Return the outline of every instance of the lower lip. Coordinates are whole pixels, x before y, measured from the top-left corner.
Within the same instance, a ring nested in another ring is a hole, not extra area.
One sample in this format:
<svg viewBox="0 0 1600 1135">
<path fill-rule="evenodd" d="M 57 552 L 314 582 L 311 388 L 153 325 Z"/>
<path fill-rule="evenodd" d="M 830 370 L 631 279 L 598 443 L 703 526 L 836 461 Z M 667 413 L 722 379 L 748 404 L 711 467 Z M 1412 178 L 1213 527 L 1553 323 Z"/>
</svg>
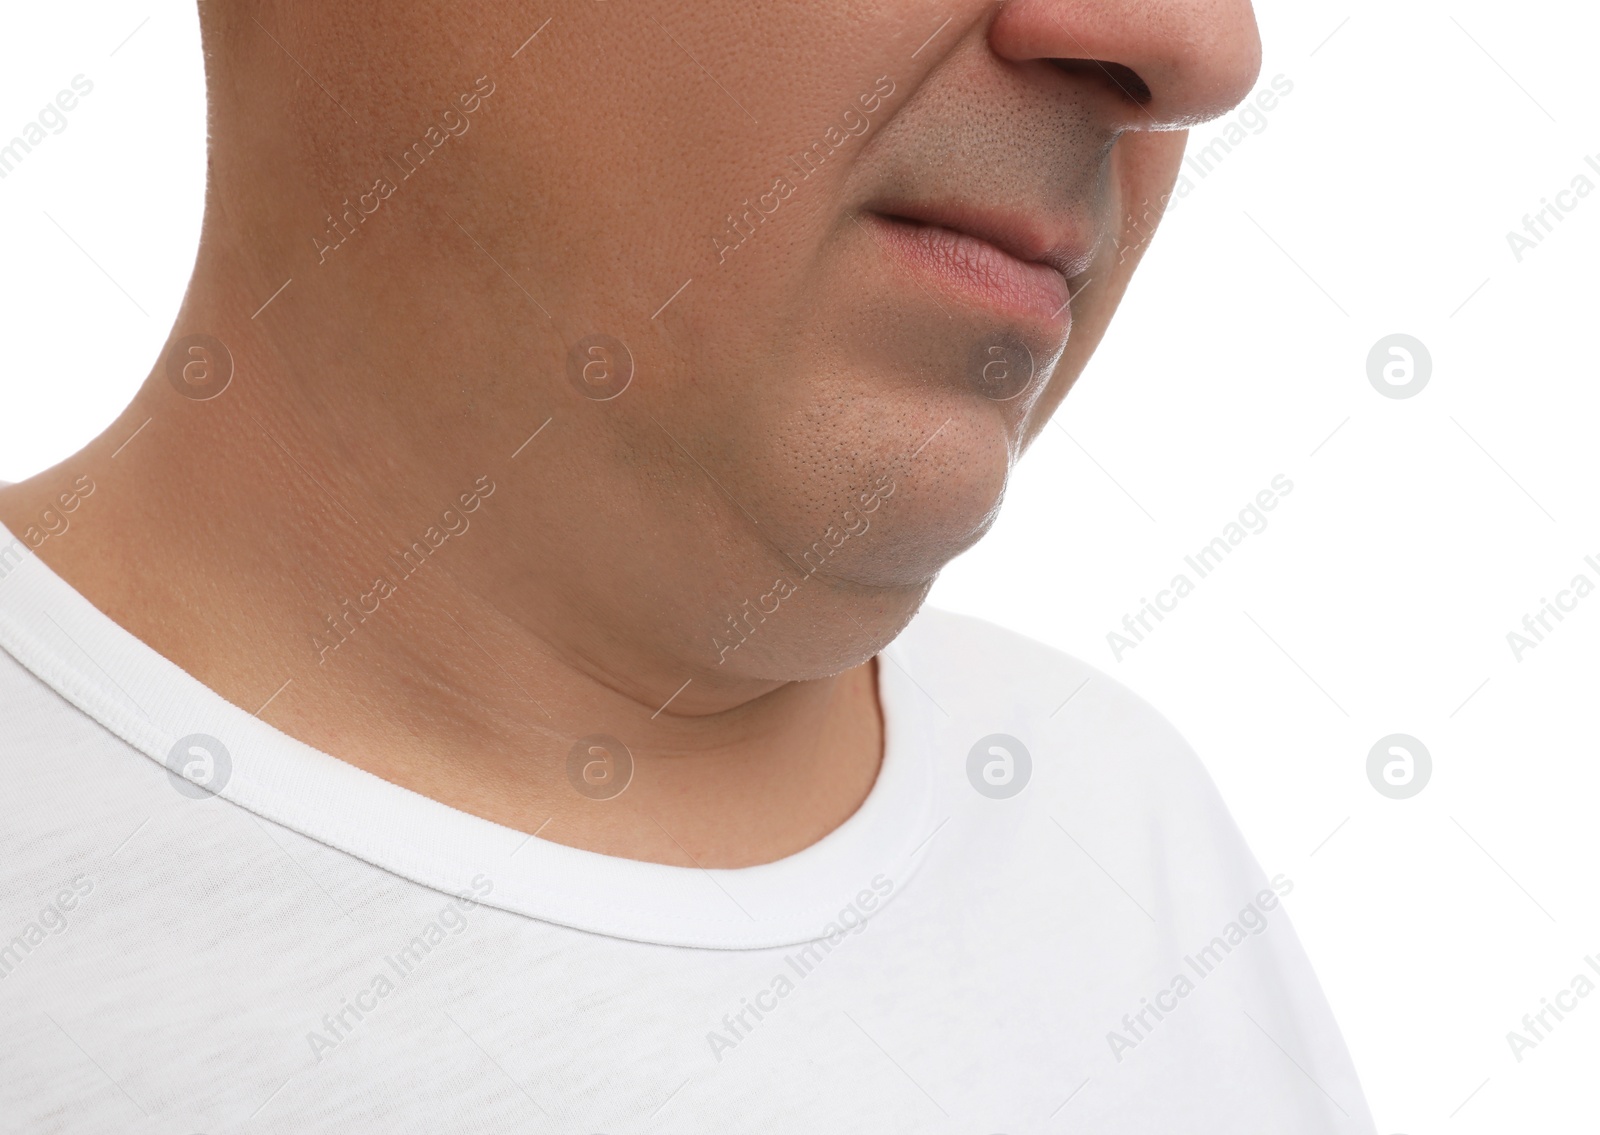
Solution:
<svg viewBox="0 0 1600 1135">
<path fill-rule="evenodd" d="M 1047 325 L 1056 336 L 1063 336 L 1070 325 L 1070 288 L 1064 276 L 1052 267 L 1019 259 L 982 240 L 951 229 L 868 213 L 865 224 L 899 259 L 936 290 L 962 304 L 979 307 L 1008 321 Z"/>
</svg>

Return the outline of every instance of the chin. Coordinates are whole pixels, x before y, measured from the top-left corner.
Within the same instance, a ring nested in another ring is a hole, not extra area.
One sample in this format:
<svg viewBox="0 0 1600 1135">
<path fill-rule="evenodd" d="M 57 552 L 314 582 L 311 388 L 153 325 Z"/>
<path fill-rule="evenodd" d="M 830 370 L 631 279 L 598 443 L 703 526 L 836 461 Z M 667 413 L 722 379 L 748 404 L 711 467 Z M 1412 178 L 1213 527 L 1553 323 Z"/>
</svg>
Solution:
<svg viewBox="0 0 1600 1135">
<path fill-rule="evenodd" d="M 770 616 L 745 621 L 745 636 L 736 649 L 727 653 L 721 666 L 735 676 L 766 682 L 791 682 L 827 679 L 869 661 L 900 634 L 922 605 L 932 581 L 915 586 L 870 587 L 845 581 L 816 579 L 806 582 Z"/>
<path fill-rule="evenodd" d="M 1031 397 L 995 402 L 940 373 L 915 375 L 902 368 L 839 368 L 822 383 L 780 385 L 744 418 L 754 427 L 735 431 L 715 465 L 758 523 L 760 536 L 783 562 L 818 578 L 868 587 L 926 587 L 948 561 L 974 544 L 993 524 L 1019 447 L 1020 420 Z"/>
<path fill-rule="evenodd" d="M 915 614 L 942 568 L 984 535 L 997 517 L 1010 470 L 1014 444 L 1009 424 L 988 404 L 951 390 L 932 395 L 926 388 L 915 399 L 901 393 L 856 401 L 877 408 L 873 430 L 834 430 L 805 438 L 768 436 L 770 457 L 760 476 L 744 477 L 756 505 L 765 551 L 737 572 L 741 580 L 725 600 L 732 615 L 717 625 L 709 661 L 728 672 L 769 682 L 824 678 L 864 663 L 896 637 Z M 785 462 L 783 454 L 805 455 Z"/>
<path fill-rule="evenodd" d="M 878 508 L 856 521 L 865 530 L 847 540 L 831 557 L 826 575 L 841 581 L 869 587 L 927 587 L 948 562 L 977 542 L 993 525 L 1004 497 L 1015 452 L 1011 424 L 994 411 L 994 407 L 957 391 L 939 397 L 918 399 L 915 430 L 898 430 L 893 443 L 902 456 L 877 475 L 894 489 L 881 497 Z"/>
</svg>

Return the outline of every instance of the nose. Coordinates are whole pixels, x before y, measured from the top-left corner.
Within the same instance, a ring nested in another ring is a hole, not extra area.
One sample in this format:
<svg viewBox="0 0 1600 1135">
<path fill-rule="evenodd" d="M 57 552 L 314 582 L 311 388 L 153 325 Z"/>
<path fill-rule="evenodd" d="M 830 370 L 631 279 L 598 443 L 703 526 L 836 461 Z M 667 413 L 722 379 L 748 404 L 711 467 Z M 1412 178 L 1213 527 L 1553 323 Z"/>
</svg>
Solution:
<svg viewBox="0 0 1600 1135">
<path fill-rule="evenodd" d="M 1260 69 L 1261 42 L 1250 0 L 1008 0 L 994 19 L 989 34 L 991 49 L 1012 62 L 1046 61 L 1067 72 L 1104 85 L 1118 100 L 1124 130 L 1182 130 L 1226 113 L 1250 92 Z"/>
</svg>

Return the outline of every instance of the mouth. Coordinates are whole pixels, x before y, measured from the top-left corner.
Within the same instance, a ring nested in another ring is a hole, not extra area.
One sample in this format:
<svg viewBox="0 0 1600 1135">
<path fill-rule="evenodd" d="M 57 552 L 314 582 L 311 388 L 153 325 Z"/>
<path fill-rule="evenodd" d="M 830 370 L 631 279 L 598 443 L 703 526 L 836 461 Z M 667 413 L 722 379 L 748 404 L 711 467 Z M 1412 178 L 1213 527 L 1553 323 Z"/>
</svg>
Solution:
<svg viewBox="0 0 1600 1135">
<path fill-rule="evenodd" d="M 1090 252 L 1070 241 L 1057 241 L 1025 218 L 967 209 L 892 204 L 863 210 L 862 224 L 906 271 L 947 310 L 946 301 L 977 309 L 1008 324 L 1019 324 L 1064 341 L 1070 328 L 1073 282 L 1089 263 Z"/>
</svg>

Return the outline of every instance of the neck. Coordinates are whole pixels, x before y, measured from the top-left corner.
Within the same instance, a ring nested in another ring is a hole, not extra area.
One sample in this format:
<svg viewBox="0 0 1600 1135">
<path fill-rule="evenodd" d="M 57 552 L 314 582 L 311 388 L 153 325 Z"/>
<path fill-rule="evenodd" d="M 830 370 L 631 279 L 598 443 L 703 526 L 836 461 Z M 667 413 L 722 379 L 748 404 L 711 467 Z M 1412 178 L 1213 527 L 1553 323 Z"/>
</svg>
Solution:
<svg viewBox="0 0 1600 1135">
<path fill-rule="evenodd" d="M 694 586 L 607 590 L 607 563 L 584 564 L 586 530 L 608 522 L 606 495 L 627 499 L 628 485 L 597 485 L 596 436 L 545 394 L 482 375 L 520 375 L 540 350 L 559 359 L 519 292 L 453 228 L 425 241 L 395 218 L 395 242 L 347 249 L 349 268 L 314 264 L 259 312 L 279 284 L 262 266 L 270 257 L 208 226 L 194 280 L 173 333 L 174 345 L 199 332 L 226 344 L 234 371 L 226 390 L 204 401 L 178 393 L 163 355 L 130 408 L 99 438 L 60 466 L 0 493 L 0 519 L 18 536 L 82 475 L 97 487 L 68 532 L 39 545 L 36 553 L 109 617 L 236 705 L 349 763 L 465 811 L 559 842 L 634 859 L 728 867 L 764 862 L 801 850 L 849 817 L 872 787 L 883 736 L 871 661 L 816 680 L 778 681 L 731 673 L 682 648 L 684 626 L 716 626 L 722 608 L 702 609 Z M 598 734 L 622 740 L 635 767 L 630 785 L 616 799 L 598 800 L 576 789 L 567 769 L 575 743 Z M 667 531 L 696 531 L 690 515 L 662 519 Z M 703 503 L 686 488 L 686 515 Z"/>
</svg>

